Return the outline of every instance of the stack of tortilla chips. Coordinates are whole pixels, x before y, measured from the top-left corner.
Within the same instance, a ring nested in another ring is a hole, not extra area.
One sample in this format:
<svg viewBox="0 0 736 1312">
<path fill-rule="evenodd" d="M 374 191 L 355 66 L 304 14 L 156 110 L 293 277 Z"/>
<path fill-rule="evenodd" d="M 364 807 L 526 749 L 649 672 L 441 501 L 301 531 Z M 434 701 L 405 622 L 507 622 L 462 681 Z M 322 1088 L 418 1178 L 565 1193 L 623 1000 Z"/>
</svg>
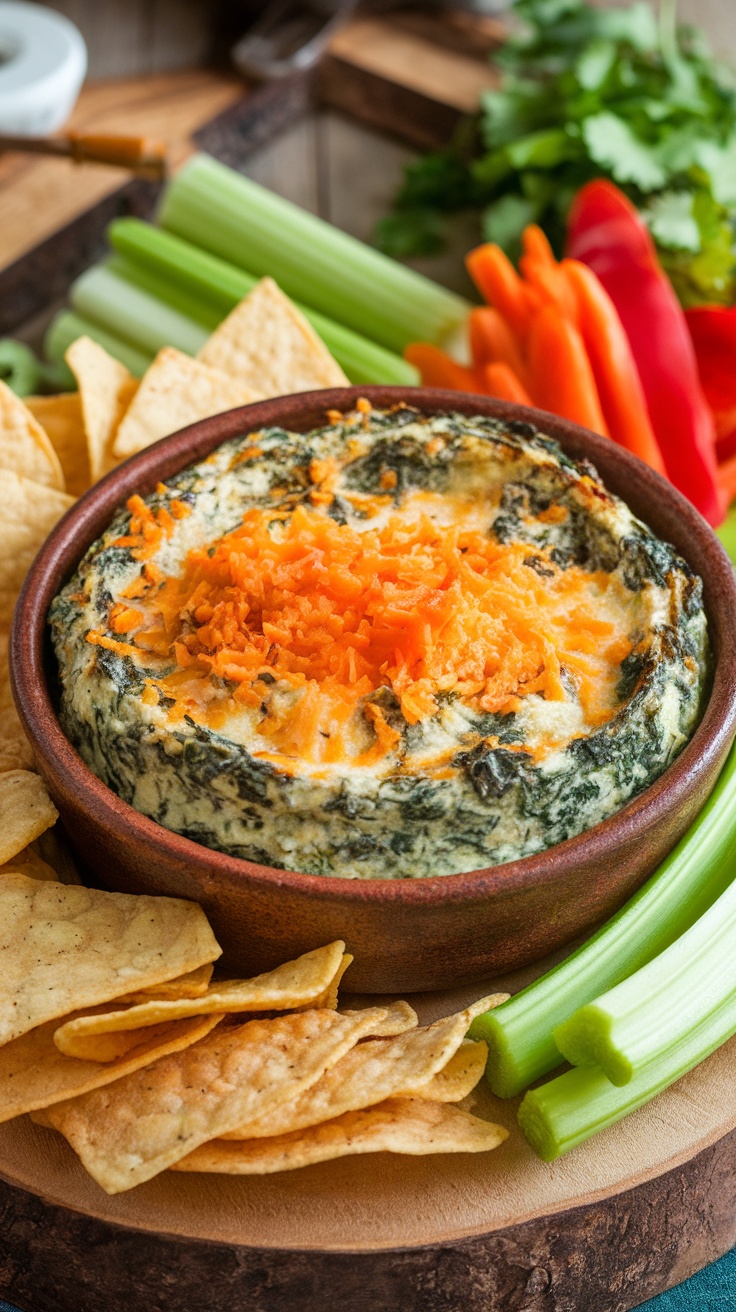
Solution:
<svg viewBox="0 0 736 1312">
<path fill-rule="evenodd" d="M 422 1028 L 407 1002 L 338 1011 L 338 984 L 351 959 L 340 940 L 249 980 L 212 979 L 212 969 L 221 952 L 201 908 L 179 899 L 111 893 L 57 882 L 54 870 L 28 848 L 0 868 L 0 951 L 5 966 L 0 979 L 0 1122 L 31 1111 L 33 1119 L 64 1134 L 91 1176 L 110 1194 L 131 1188 L 168 1169 L 249 1175 L 287 1170 L 351 1154 L 385 1151 L 412 1154 L 489 1151 L 506 1139 L 506 1131 L 456 1106 L 471 1093 L 486 1067 L 487 1045 L 465 1038 L 473 1018 L 507 996 L 486 997 L 462 1011 Z"/>
<path fill-rule="evenodd" d="M 473 1017 L 506 997 L 499 994 L 424 1028 L 406 1002 L 339 1011 L 338 984 L 351 959 L 340 940 L 251 980 L 212 980 L 213 965 L 221 954 L 202 909 L 186 901 L 106 892 L 81 886 L 63 844 L 53 833 L 57 812 L 39 776 L 9 695 L 7 641 L 13 606 L 27 569 L 46 535 L 77 496 L 121 460 L 187 424 L 255 399 L 347 383 L 343 373 L 304 319 L 270 279 L 264 279 L 215 332 L 195 360 L 168 347 L 160 352 L 140 382 L 98 345 L 83 337 L 67 354 L 80 392 L 21 401 L 0 382 L 0 471 L 7 495 L 0 533 L 0 1058 L 0 1122 L 27 1113 L 64 1134 L 93 1178 L 110 1194 L 127 1189 L 165 1170 L 266 1174 L 355 1153 L 389 1151 L 413 1154 L 487 1151 L 502 1142 L 507 1132 L 459 1108 L 485 1069 L 486 1045 L 465 1038 Z"/>
</svg>

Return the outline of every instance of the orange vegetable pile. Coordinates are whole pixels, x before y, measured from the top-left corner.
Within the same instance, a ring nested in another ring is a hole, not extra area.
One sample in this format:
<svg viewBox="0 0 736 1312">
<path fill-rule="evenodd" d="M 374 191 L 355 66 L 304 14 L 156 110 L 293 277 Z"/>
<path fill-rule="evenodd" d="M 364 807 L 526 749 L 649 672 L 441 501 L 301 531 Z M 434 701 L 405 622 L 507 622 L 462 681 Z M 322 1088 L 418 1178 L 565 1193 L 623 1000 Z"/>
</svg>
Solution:
<svg viewBox="0 0 736 1312">
<path fill-rule="evenodd" d="M 663 474 L 664 462 L 650 421 L 641 382 L 626 333 L 613 302 L 592 270 L 578 260 L 556 260 L 543 230 L 531 224 L 525 231 L 518 273 L 499 246 L 489 243 L 472 250 L 467 258 L 468 271 L 488 305 L 471 310 L 469 328 L 472 367 L 461 366 L 436 347 L 422 342 L 408 346 L 405 357 L 420 370 L 425 385 L 485 394 L 546 410 L 613 439 Z"/>
<path fill-rule="evenodd" d="M 620 662 L 629 651 L 627 616 L 618 613 L 609 575 L 556 567 L 544 550 L 535 554 L 542 575 L 529 565 L 528 545 L 500 544 L 463 520 L 461 502 L 455 526 L 440 525 L 426 512 L 434 494 L 418 494 L 375 526 L 360 529 L 335 522 L 321 507 L 298 506 L 292 514 L 259 508 L 247 511 L 241 526 L 212 545 L 190 551 L 180 577 L 163 578 L 151 564 L 110 612 L 109 625 L 121 640 L 90 632 L 89 640 L 131 654 L 174 658 L 177 670 L 152 682 L 176 703 L 176 711 L 212 725 L 238 705 L 262 710 L 258 730 L 279 754 L 322 764 L 353 758 L 366 765 L 386 756 L 400 739 L 379 705 L 364 700 L 382 686 L 393 690 L 409 725 L 435 714 L 438 694 L 452 690 L 484 712 L 518 711 L 523 696 L 540 691 L 549 702 L 567 700 L 560 664 L 571 672 L 588 722 L 601 723 L 612 715 Z M 138 498 L 130 499 L 136 532 L 117 541 L 144 557 L 163 531 L 159 515 Z M 154 704 L 159 696 L 152 685 L 144 699 Z M 275 677 L 282 691 L 270 695 Z M 358 716 L 359 702 L 371 725 Z"/>
</svg>

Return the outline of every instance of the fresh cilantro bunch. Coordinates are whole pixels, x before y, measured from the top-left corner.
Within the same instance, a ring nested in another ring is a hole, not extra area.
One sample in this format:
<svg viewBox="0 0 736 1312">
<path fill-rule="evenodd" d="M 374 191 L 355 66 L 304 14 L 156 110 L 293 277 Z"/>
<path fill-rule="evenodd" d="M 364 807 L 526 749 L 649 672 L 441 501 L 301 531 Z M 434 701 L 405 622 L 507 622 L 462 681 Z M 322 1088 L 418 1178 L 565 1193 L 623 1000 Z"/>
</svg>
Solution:
<svg viewBox="0 0 736 1312">
<path fill-rule="evenodd" d="M 566 218 L 573 195 L 589 179 L 603 174 L 618 184 L 640 208 L 683 304 L 736 301 L 736 88 L 727 70 L 715 63 L 700 32 L 676 25 L 675 0 L 661 0 L 659 19 L 646 0 L 624 9 L 591 9 L 584 0 L 517 0 L 514 11 L 520 25 L 494 60 L 503 68 L 500 88 L 484 94 L 477 120 L 464 125 L 451 149 L 426 156 L 409 167 L 391 213 L 380 222 L 376 238 L 383 249 L 397 257 L 434 253 L 443 247 L 446 215 L 461 210 L 479 210 L 482 235 L 516 256 L 523 227 L 532 221 L 541 224 L 560 254 L 563 243 Z"/>
</svg>

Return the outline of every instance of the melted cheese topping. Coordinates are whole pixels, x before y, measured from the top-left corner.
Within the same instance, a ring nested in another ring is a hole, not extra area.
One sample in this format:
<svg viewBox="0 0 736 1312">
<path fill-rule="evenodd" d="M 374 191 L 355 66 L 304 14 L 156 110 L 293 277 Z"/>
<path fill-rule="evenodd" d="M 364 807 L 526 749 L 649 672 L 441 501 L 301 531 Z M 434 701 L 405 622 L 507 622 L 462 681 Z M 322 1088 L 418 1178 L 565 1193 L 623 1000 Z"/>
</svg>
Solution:
<svg viewBox="0 0 736 1312">
<path fill-rule="evenodd" d="M 166 577 L 151 559 L 189 508 L 177 501 L 155 512 L 139 497 L 130 498 L 130 532 L 116 541 L 144 564 L 140 574 L 111 605 L 107 627 L 116 638 L 91 630 L 88 641 L 161 666 L 161 674 L 149 680 L 142 701 L 153 709 L 165 700 L 170 724 L 188 715 L 194 722 L 250 741 L 253 751 L 290 773 L 300 765 L 394 767 L 402 734 L 373 695 L 385 687 L 394 694 L 405 726 L 436 724 L 411 754 L 403 752 L 403 768 L 442 770 L 453 757 L 442 730 L 449 717 L 446 695 L 475 714 L 523 712 L 535 758 L 540 760 L 578 734 L 587 734 L 610 719 L 619 707 L 620 666 L 646 629 L 640 599 L 610 573 L 558 566 L 547 549 L 496 541 L 488 532 L 494 494 L 466 498 L 414 490 L 397 503 L 392 495 L 348 495 L 360 518 L 343 525 L 328 515 L 340 477 L 336 460 L 312 461 L 310 502 L 288 512 L 257 507 L 247 511 L 240 526 L 211 544 L 189 550 L 180 573 Z M 449 738 L 457 749 L 457 724 Z"/>
</svg>

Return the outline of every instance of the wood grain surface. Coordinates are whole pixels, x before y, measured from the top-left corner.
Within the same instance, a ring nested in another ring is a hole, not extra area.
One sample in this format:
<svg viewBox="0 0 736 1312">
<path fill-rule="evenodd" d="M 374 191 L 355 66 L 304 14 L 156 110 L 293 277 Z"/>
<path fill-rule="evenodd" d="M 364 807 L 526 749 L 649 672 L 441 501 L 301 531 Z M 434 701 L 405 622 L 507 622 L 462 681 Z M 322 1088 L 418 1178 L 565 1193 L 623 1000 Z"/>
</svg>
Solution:
<svg viewBox="0 0 736 1312">
<path fill-rule="evenodd" d="M 75 130 L 147 135 L 168 141 L 172 168 L 180 164 L 193 149 L 191 138 L 194 130 L 242 97 L 244 84 L 235 75 L 197 71 L 118 81 L 87 83 L 68 125 Z M 0 212 L 2 216 L 2 237 L 0 243 L 0 264 L 8 265 L 77 216 L 119 190 L 127 175 L 108 166 L 78 165 L 66 160 L 10 153 L 0 157 Z"/>
<path fill-rule="evenodd" d="M 44 0 L 48 6 L 63 14 L 79 27 L 87 44 L 90 77 L 95 79 L 140 76 L 195 67 L 204 63 L 212 48 L 214 29 L 213 0 Z"/>
<path fill-rule="evenodd" d="M 464 49 L 447 49 L 442 43 L 442 24 L 404 25 L 399 19 L 360 18 L 337 34 L 330 62 L 340 65 L 332 99 L 370 121 L 378 111 L 391 129 L 400 133 L 407 122 L 399 107 L 389 113 L 387 106 L 397 87 L 421 98 L 415 115 L 431 114 L 432 103 L 455 116 L 474 107 L 480 90 L 496 79 L 484 56 L 490 40 L 482 37 L 483 28 L 468 25 L 466 34 L 450 22 L 445 25 Z M 125 79 L 93 81 L 86 83 L 68 126 L 76 130 L 148 135 L 168 142 L 170 167 L 175 170 L 194 149 L 193 136 L 201 127 L 241 102 L 249 91 L 240 77 L 227 71 L 199 69 Z M 120 188 L 125 176 L 117 169 L 9 153 L 0 158 L 1 268 L 8 266 L 81 214 L 102 202 Z M 307 100 L 294 98 L 294 82 L 280 83 L 264 96 L 268 103 L 281 102 L 283 125 L 305 113 Z M 354 104 L 360 69 L 379 79 L 377 95 Z M 229 162 L 241 163 L 258 142 L 236 139 L 237 157 Z M 110 44 L 123 40 L 114 23 L 109 28 Z M 204 147 L 215 150 L 218 142 L 212 135 Z M 254 113 L 264 98 L 262 93 L 255 102 Z"/>
</svg>

